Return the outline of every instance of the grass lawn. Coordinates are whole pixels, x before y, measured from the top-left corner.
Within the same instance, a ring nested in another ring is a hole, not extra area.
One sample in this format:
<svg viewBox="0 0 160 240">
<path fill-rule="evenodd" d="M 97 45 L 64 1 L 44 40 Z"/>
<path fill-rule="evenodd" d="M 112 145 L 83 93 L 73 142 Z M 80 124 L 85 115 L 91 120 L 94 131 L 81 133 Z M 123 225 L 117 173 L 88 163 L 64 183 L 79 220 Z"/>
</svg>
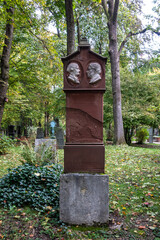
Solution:
<svg viewBox="0 0 160 240">
<path fill-rule="evenodd" d="M 137 239 L 160 240 L 160 230 L 159 226 L 160 218 L 159 214 L 160 210 L 159 201 L 160 203 L 160 189 L 159 185 L 160 179 L 160 170 L 159 166 L 160 162 L 160 148 L 144 148 L 124 146 L 115 146 L 107 145 L 106 148 L 105 164 L 106 174 L 109 175 L 110 201 L 110 217 L 109 226 L 96 227 L 70 226 L 55 222 L 54 219 L 48 218 L 47 215 L 43 215 L 27 207 L 19 209 L 15 207 L 8 209 L 0 208 L 0 239 L 16 240 L 23 239 L 50 240 L 55 239 L 107 239 Z M 7 168 L 12 168 L 21 164 L 20 162 L 19 147 L 15 147 L 10 149 L 8 154 L 0 156 L 0 178 L 7 174 Z M 58 150 L 58 161 L 63 163 L 63 150 Z"/>
</svg>

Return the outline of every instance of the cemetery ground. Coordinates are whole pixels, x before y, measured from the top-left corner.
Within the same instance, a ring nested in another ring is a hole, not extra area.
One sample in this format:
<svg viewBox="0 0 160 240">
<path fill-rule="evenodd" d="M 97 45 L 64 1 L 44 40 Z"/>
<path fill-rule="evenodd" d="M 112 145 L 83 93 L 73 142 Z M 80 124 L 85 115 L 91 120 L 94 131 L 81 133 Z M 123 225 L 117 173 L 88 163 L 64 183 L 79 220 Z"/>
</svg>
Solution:
<svg viewBox="0 0 160 240">
<path fill-rule="evenodd" d="M 44 214 L 41 213 L 32 209 L 28 206 L 16 207 L 14 206 L 9 209 L 0 208 L 0 239 L 10 240 L 31 239 L 41 240 L 64 239 L 125 239 L 141 239 L 156 240 L 160 239 L 159 217 L 160 209 L 159 203 L 160 201 L 160 189 L 159 185 L 160 175 L 160 170 L 159 166 L 160 162 L 160 145 L 150 148 L 123 146 L 118 146 L 106 145 L 105 170 L 107 175 L 109 175 L 110 201 L 110 216 L 109 225 L 89 227 L 81 226 L 68 226 L 48 216 L 50 209 Z M 7 168 L 14 168 L 21 165 L 20 158 L 20 146 L 14 146 L 8 150 L 8 153 L 0 156 L 0 179 L 7 173 Z M 58 156 L 57 161 L 63 165 L 63 150 L 58 150 Z"/>
</svg>

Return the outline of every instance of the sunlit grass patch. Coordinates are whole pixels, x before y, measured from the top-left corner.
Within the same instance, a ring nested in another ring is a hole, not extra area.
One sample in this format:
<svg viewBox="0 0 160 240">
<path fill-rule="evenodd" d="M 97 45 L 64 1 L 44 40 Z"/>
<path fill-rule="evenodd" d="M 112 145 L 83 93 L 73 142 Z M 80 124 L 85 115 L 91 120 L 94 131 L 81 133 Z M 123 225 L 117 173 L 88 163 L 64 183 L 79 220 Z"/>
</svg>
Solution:
<svg viewBox="0 0 160 240">
<path fill-rule="evenodd" d="M 110 212 L 118 211 L 119 214 L 125 217 L 128 215 L 135 215 L 146 214 L 151 217 L 158 220 L 159 204 L 159 190 L 160 174 L 159 176 L 160 150 L 158 149 L 151 149 L 135 148 L 127 146 L 106 146 L 106 172 L 109 176 L 110 194 Z"/>
</svg>

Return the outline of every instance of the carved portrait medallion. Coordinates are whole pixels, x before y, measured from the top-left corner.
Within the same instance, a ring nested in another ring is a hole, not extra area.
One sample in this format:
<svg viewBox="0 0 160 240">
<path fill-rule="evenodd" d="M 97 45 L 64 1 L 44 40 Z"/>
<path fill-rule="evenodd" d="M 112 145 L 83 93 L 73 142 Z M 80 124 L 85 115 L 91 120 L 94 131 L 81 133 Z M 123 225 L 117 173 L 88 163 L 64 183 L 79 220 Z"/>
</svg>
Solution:
<svg viewBox="0 0 160 240">
<path fill-rule="evenodd" d="M 80 69 L 78 64 L 74 62 L 73 64 L 73 62 L 71 63 L 67 66 L 67 72 L 68 74 L 67 79 L 68 81 L 73 83 L 78 84 L 80 83 L 78 76 L 80 75 Z"/>
<path fill-rule="evenodd" d="M 101 66 L 100 64 L 96 62 L 91 62 L 93 63 L 90 63 L 86 72 L 87 72 L 87 75 L 90 80 L 89 83 L 92 84 L 96 83 L 101 80 L 101 75 L 100 75 L 102 71 Z"/>
</svg>

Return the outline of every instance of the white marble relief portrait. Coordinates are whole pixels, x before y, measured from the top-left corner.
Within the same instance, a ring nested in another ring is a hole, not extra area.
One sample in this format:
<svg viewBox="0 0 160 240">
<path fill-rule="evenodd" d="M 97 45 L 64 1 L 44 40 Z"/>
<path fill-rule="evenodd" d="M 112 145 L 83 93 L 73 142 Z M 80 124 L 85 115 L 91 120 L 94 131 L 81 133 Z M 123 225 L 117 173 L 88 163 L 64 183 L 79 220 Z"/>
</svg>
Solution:
<svg viewBox="0 0 160 240">
<path fill-rule="evenodd" d="M 87 75 L 89 79 L 90 77 L 90 82 L 89 82 L 90 84 L 95 83 L 101 80 L 101 76 L 100 76 L 102 69 L 101 71 L 101 66 L 100 64 L 95 62 L 96 63 L 90 63 L 86 72 L 87 72 Z"/>
<path fill-rule="evenodd" d="M 78 64 L 76 63 L 70 63 L 67 68 L 67 71 L 69 74 L 67 78 L 69 80 L 73 82 L 74 83 L 80 84 L 78 83 L 80 83 L 78 77 L 80 74 L 80 69 Z"/>
</svg>

